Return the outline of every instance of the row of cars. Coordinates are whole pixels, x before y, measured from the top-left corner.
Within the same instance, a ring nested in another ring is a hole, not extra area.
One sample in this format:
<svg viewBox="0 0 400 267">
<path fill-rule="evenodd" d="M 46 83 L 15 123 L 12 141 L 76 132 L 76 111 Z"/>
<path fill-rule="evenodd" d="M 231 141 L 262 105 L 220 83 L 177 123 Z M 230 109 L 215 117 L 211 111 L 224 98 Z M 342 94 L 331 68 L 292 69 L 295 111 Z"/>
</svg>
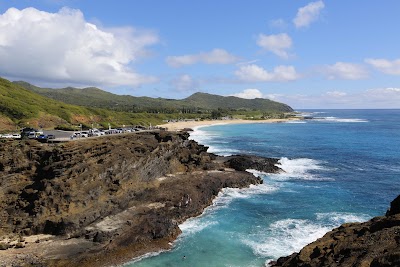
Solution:
<svg viewBox="0 0 400 267">
<path fill-rule="evenodd" d="M 119 128 L 115 129 L 102 130 L 96 129 L 91 129 L 87 131 L 81 131 L 75 132 L 69 137 L 72 139 L 79 138 L 83 138 L 100 136 L 113 134 L 128 133 L 143 130 L 143 128 Z"/>
<path fill-rule="evenodd" d="M 23 132 L 20 134 L 15 133 L 13 134 L 4 134 L 0 135 L 0 138 L 9 139 L 20 139 L 24 138 L 31 139 L 35 139 L 39 141 L 47 141 L 51 139 L 55 139 L 55 135 L 51 134 L 44 134 L 43 132 L 39 131 L 33 131 L 29 132 Z"/>
</svg>

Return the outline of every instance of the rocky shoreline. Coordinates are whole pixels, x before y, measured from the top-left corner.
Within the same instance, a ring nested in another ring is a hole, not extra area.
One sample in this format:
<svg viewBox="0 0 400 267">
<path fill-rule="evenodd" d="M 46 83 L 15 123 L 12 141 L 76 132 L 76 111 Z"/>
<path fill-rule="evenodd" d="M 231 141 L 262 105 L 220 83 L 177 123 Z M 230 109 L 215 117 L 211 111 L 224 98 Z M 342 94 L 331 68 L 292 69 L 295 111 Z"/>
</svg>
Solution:
<svg viewBox="0 0 400 267">
<path fill-rule="evenodd" d="M 278 172 L 277 160 L 249 156 L 219 157 L 207 152 L 207 148 L 189 139 L 187 132 L 147 132 L 126 135 L 103 137 L 90 140 L 75 141 L 58 145 L 42 144 L 35 141 L 5 142 L 0 149 L 0 252 L 0 266 L 109 266 L 126 262 L 145 253 L 170 248 L 172 242 L 181 232 L 178 225 L 187 219 L 201 214 L 206 207 L 210 205 L 222 188 L 230 187 L 241 188 L 254 184 L 262 183 L 261 179 L 245 171 L 250 168 L 266 172 Z"/>
<path fill-rule="evenodd" d="M 295 267 L 293 266 L 305 267 L 379 267 L 400 266 L 400 195 L 391 202 L 390 210 L 383 216 L 374 218 L 366 222 L 360 223 L 348 223 L 334 229 L 326 234 L 321 238 L 306 246 L 299 252 L 286 257 L 282 257 L 268 266 L 277 267 Z"/>
</svg>

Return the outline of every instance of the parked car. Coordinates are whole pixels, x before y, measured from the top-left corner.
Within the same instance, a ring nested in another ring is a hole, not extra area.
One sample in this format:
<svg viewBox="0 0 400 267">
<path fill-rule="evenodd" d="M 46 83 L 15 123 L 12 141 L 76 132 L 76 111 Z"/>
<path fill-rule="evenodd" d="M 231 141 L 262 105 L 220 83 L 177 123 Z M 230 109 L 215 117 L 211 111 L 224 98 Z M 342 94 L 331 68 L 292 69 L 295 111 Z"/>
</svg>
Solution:
<svg viewBox="0 0 400 267">
<path fill-rule="evenodd" d="M 83 132 L 80 132 L 80 137 L 85 137 L 83 138 L 89 137 L 89 132 L 85 131 L 81 131 Z"/>
<path fill-rule="evenodd" d="M 34 139 L 41 135 L 43 135 L 43 132 L 39 131 L 31 131 L 30 133 L 29 131 L 28 138 L 30 139 Z"/>
<path fill-rule="evenodd" d="M 21 134 L 12 134 L 12 138 L 17 139 L 21 139 Z"/>
<path fill-rule="evenodd" d="M 55 139 L 56 138 L 55 135 L 51 134 L 49 134 L 48 136 L 47 134 L 47 139 Z"/>
<path fill-rule="evenodd" d="M 4 135 L 0 135 L 1 138 L 14 139 L 21 139 L 21 135 L 19 134 L 2 134 Z"/>
<path fill-rule="evenodd" d="M 47 135 L 43 134 L 41 134 L 35 138 L 40 142 L 47 142 Z"/>
</svg>

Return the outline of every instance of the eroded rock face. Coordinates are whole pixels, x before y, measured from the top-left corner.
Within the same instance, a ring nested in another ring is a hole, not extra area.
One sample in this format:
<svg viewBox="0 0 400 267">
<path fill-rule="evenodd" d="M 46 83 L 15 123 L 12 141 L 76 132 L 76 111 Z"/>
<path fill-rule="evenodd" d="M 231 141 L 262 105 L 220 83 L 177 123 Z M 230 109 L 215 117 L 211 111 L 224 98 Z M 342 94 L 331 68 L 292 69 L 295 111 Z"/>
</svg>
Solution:
<svg viewBox="0 0 400 267">
<path fill-rule="evenodd" d="M 152 132 L 139 133 L 74 141 L 60 145 L 42 144 L 35 141 L 7 142 L 0 147 L 0 238 L 13 234 L 19 236 L 28 236 L 34 234 L 50 234 L 56 236 L 50 246 L 45 243 L 27 244 L 27 248 L 21 248 L 20 259 L 24 259 L 21 255 L 34 252 L 39 266 L 91 266 L 95 260 L 97 266 L 107 266 L 113 264 L 118 258 L 122 262 L 146 252 L 165 247 L 180 234 L 179 224 L 190 217 L 200 215 L 224 187 L 246 187 L 252 184 L 262 183 L 261 179 L 241 170 L 250 164 L 251 168 L 266 171 L 273 170 L 274 160 L 239 157 L 235 162 L 235 156 L 228 159 L 219 158 L 207 152 L 208 148 L 188 139 L 188 133 Z"/>
<path fill-rule="evenodd" d="M 236 156 L 227 157 L 226 165 L 229 167 L 234 169 L 238 171 L 244 171 L 248 169 L 254 169 L 262 172 L 271 173 L 276 173 L 281 171 L 283 170 L 276 166 L 277 163 L 278 165 L 278 159 L 272 158 L 266 158 L 249 155 L 234 155 Z"/>
<path fill-rule="evenodd" d="M 110 137 L 67 143 L 61 146 L 52 146 L 31 141 L 27 143 L 9 143 L 2 146 L 0 152 L 0 167 L 1 172 L 0 185 L 3 192 L 0 201 L 2 230 L 22 234 L 46 233 L 60 235 L 73 231 L 91 223 L 101 217 L 128 207 L 136 191 L 134 185 L 150 182 L 169 173 L 182 172 L 188 172 L 200 168 L 203 163 L 211 160 L 210 155 L 206 153 L 206 148 L 188 140 L 186 134 L 147 133 L 145 134 L 127 135 L 116 138 Z"/>
<path fill-rule="evenodd" d="M 304 247 L 299 253 L 295 253 L 290 256 L 280 258 L 270 266 L 286 266 L 284 267 L 299 266 L 315 267 L 320 266 L 349 266 L 357 267 L 400 266 L 400 195 L 391 204 L 390 209 L 385 216 L 376 217 L 365 223 L 351 223 L 345 224 L 329 232 L 323 237 L 312 243 Z"/>
</svg>

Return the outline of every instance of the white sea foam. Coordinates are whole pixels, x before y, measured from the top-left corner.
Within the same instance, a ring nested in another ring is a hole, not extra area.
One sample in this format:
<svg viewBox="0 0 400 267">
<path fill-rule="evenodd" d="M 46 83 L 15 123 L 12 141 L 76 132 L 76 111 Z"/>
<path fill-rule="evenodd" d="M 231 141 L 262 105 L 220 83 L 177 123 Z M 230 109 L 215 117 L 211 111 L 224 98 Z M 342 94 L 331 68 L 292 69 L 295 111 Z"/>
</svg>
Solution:
<svg viewBox="0 0 400 267">
<path fill-rule="evenodd" d="M 218 224 L 218 222 L 216 221 L 210 221 L 201 216 L 202 217 L 191 218 L 179 225 L 180 230 L 181 228 L 182 234 L 183 236 L 190 235 L 199 232 L 208 227 L 214 225 Z"/>
<path fill-rule="evenodd" d="M 230 156 L 236 154 L 242 153 L 244 152 L 236 149 L 221 146 L 221 144 L 226 144 L 229 142 L 223 141 L 218 141 L 218 145 L 213 145 L 215 144 L 214 140 L 218 137 L 220 137 L 221 136 L 213 132 L 201 130 L 205 127 L 212 126 L 210 125 L 207 126 L 200 126 L 194 127 L 193 131 L 190 135 L 190 139 L 194 140 L 199 143 L 208 146 L 208 152 L 216 154 L 222 156 Z"/>
<path fill-rule="evenodd" d="M 326 232 L 330 231 L 330 227 L 319 225 L 308 220 L 294 219 L 284 219 L 276 222 L 270 225 L 268 229 L 262 233 L 258 233 L 249 239 L 244 239 L 243 242 L 252 248 L 253 252 L 258 256 L 269 257 L 276 259 L 282 256 L 289 255 L 294 252 L 299 250 L 304 246 L 323 236 Z"/>
<path fill-rule="evenodd" d="M 330 226 L 334 227 L 338 226 L 344 223 L 357 222 L 362 222 L 367 220 L 371 217 L 370 216 L 366 214 L 357 214 L 342 212 L 333 212 L 329 213 L 318 213 L 316 214 L 318 222 L 319 221 L 326 221 Z"/>
<path fill-rule="evenodd" d="M 367 220 L 370 216 L 363 214 L 344 213 L 336 212 L 330 213 L 316 213 L 316 220 L 294 219 L 286 219 L 277 221 L 273 223 L 266 229 L 262 229 L 250 236 L 247 236 L 242 239 L 242 242 L 250 247 L 256 255 L 268 258 L 276 259 L 282 256 L 289 255 L 294 252 L 298 251 L 303 247 L 319 238 L 332 229 L 346 222 L 358 222 Z"/>
<path fill-rule="evenodd" d="M 131 261 L 124 264 L 121 266 L 130 266 L 135 263 L 143 260 L 149 258 L 157 256 L 164 252 L 168 251 L 166 250 L 161 250 L 157 252 L 153 252 L 147 253 L 132 260 Z"/>
<path fill-rule="evenodd" d="M 268 194 L 273 192 L 279 189 L 279 187 L 274 185 L 262 184 L 258 185 L 250 185 L 250 187 L 241 189 L 235 188 L 226 188 L 222 189 L 218 196 L 213 202 L 213 205 L 209 208 L 213 209 L 226 206 L 235 199 L 240 199 L 240 198 L 244 199 L 256 195 L 264 194 Z"/>
<path fill-rule="evenodd" d="M 362 123 L 369 122 L 368 120 L 356 118 L 346 118 L 328 117 L 316 117 L 312 120 L 316 121 L 331 122 L 352 123 Z"/>
<path fill-rule="evenodd" d="M 183 236 L 188 235 L 199 232 L 208 227 L 219 223 L 216 221 L 212 221 L 212 218 L 208 217 L 208 215 L 221 208 L 227 207 L 234 199 L 243 199 L 248 198 L 254 195 L 261 194 L 267 194 L 277 190 L 278 187 L 266 185 L 267 184 L 262 184 L 258 185 L 250 185 L 250 187 L 241 189 L 237 188 L 225 188 L 220 191 L 217 197 L 213 200 L 213 204 L 205 209 L 203 213 L 199 217 L 191 218 L 179 225 Z"/>
<path fill-rule="evenodd" d="M 290 124 L 304 124 L 308 122 L 301 120 L 294 121 L 296 120 L 291 120 L 293 121 L 287 121 L 283 123 Z"/>
<path fill-rule="evenodd" d="M 283 156 L 278 162 L 277 166 L 281 168 L 284 172 L 283 173 L 270 175 L 271 178 L 275 180 L 288 180 L 295 179 L 304 180 L 325 181 L 329 181 L 334 179 L 320 176 L 322 172 L 330 169 L 322 166 L 323 162 L 316 160 L 307 158 L 289 159 Z"/>
<path fill-rule="evenodd" d="M 213 138 L 217 137 L 217 135 L 210 132 L 201 130 L 204 126 L 202 127 L 194 127 L 193 132 L 190 133 L 190 135 L 189 139 L 191 139 L 203 144 L 207 145 L 208 141 L 209 143 Z"/>
</svg>

